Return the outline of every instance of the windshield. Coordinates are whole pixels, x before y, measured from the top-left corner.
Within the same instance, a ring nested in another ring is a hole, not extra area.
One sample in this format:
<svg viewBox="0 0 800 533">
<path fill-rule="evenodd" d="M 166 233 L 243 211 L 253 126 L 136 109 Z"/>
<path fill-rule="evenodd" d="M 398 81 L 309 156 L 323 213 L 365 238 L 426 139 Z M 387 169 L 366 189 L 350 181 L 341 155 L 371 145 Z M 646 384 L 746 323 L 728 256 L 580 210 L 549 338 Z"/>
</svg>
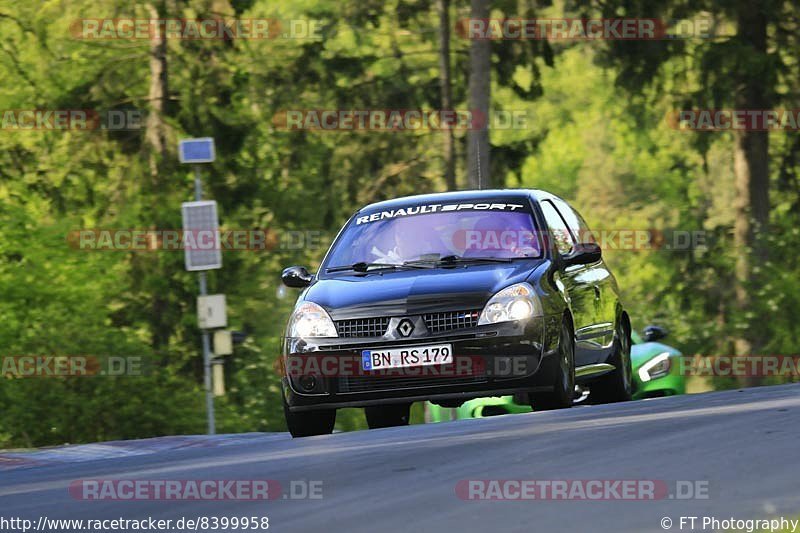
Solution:
<svg viewBox="0 0 800 533">
<path fill-rule="evenodd" d="M 477 204 L 475 205 L 510 206 L 504 210 L 497 208 L 493 210 L 464 210 L 397 216 L 397 211 L 381 212 L 357 216 L 334 245 L 325 264 L 326 268 L 363 263 L 375 263 L 399 265 L 409 261 L 435 261 L 444 257 L 515 259 L 539 257 L 541 250 L 532 217 L 526 206 L 518 204 Z M 418 211 L 430 206 L 413 206 L 405 209 L 402 213 Z"/>
</svg>

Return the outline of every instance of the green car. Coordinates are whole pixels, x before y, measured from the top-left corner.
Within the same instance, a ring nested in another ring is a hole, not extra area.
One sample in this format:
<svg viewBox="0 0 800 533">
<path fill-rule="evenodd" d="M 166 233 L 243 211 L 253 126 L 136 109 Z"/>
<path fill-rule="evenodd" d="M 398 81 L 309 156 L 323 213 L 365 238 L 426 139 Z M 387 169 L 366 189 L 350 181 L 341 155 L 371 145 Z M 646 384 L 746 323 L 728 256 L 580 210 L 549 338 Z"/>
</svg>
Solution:
<svg viewBox="0 0 800 533">
<path fill-rule="evenodd" d="M 632 399 L 641 399 L 682 394 L 686 392 L 685 377 L 680 374 L 679 357 L 683 354 L 673 347 L 657 342 L 667 336 L 667 330 L 658 326 L 647 326 L 641 336 L 634 330 L 631 335 L 632 344 L 631 351 L 634 390 Z M 427 422 L 439 422 L 448 420 L 483 417 L 497 415 L 531 412 L 531 407 L 525 399 L 511 396 L 487 397 L 471 400 L 454 409 L 444 408 L 434 404 L 428 404 Z M 576 402 L 581 402 L 588 398 L 591 402 L 591 395 L 579 390 Z"/>
<path fill-rule="evenodd" d="M 639 399 L 684 394 L 686 390 L 686 380 L 680 371 L 680 362 L 681 352 L 673 347 L 657 342 L 667 336 L 667 330 L 658 326 L 647 326 L 643 332 L 643 339 L 636 331 L 632 332 L 632 342 L 631 353 L 634 390 L 633 399 Z"/>
</svg>

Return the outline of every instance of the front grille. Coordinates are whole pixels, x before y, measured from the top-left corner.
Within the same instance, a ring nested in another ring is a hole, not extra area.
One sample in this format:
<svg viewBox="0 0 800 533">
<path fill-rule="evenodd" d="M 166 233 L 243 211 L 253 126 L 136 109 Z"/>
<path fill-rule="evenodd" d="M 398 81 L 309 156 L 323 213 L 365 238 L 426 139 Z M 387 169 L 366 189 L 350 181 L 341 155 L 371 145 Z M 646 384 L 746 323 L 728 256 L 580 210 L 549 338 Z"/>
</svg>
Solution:
<svg viewBox="0 0 800 533">
<path fill-rule="evenodd" d="M 432 387 L 442 387 L 450 385 L 461 385 L 485 382 L 486 378 L 484 374 L 467 376 L 451 377 L 434 376 L 430 377 L 401 376 L 397 377 L 348 376 L 339 378 L 339 393 L 347 393 L 387 391 Z"/>
<path fill-rule="evenodd" d="M 372 318 L 341 320 L 336 322 L 338 336 L 346 338 L 351 337 L 380 337 L 385 334 L 389 324 L 389 317 L 381 317 L 379 318 Z"/>
<path fill-rule="evenodd" d="M 480 311 L 475 310 L 469 311 L 461 311 L 433 313 L 422 315 L 429 333 L 435 334 L 454 330 L 470 328 L 477 326 Z"/>
</svg>

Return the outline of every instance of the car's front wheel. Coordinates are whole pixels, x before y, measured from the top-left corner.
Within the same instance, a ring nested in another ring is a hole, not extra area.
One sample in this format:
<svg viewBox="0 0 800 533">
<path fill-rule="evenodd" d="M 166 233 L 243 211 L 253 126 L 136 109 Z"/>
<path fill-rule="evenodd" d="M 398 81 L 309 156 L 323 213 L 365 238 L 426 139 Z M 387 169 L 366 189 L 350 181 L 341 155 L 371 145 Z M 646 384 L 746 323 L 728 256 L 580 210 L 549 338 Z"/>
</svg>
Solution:
<svg viewBox="0 0 800 533">
<path fill-rule="evenodd" d="M 571 323 L 566 318 L 562 324 L 559 342 L 558 360 L 554 366 L 556 367 L 553 387 L 553 391 L 543 392 L 535 392 L 530 395 L 532 408 L 536 411 L 559 409 L 571 407 L 573 403 L 575 392 L 575 343 Z"/>
<path fill-rule="evenodd" d="M 632 396 L 632 376 L 630 324 L 624 314 L 618 321 L 614 344 L 614 350 L 609 362 L 616 368 L 611 372 L 603 376 L 596 382 L 591 384 L 589 399 L 591 403 L 597 404 L 610 403 L 630 400 Z"/>
<path fill-rule="evenodd" d="M 332 433 L 335 422 L 336 414 L 336 409 L 325 409 L 313 411 L 308 411 L 294 412 L 290 411 L 284 399 L 283 404 L 284 413 L 287 426 L 290 433 L 294 438 L 328 434 Z"/>
<path fill-rule="evenodd" d="M 369 428 L 373 429 L 408 425 L 410 416 L 410 408 L 411 404 L 407 403 L 402 404 L 370 406 L 364 408 L 367 423 Z"/>
</svg>

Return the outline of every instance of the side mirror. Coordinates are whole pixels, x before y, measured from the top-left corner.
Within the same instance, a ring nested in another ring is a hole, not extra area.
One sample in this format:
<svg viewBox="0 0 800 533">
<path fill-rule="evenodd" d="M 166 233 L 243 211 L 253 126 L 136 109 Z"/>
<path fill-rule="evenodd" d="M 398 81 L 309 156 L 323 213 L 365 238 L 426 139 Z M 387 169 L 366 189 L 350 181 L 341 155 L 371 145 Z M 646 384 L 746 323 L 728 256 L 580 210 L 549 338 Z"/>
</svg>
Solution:
<svg viewBox="0 0 800 533">
<path fill-rule="evenodd" d="M 565 264 L 566 266 L 577 265 L 581 265 L 594 263 L 600 260 L 602 256 L 602 252 L 600 247 L 598 244 L 589 242 L 577 244 L 571 253 L 564 257 Z"/>
<path fill-rule="evenodd" d="M 654 342 L 664 338 L 668 336 L 668 332 L 665 328 L 658 326 L 654 325 L 650 325 L 645 327 L 643 333 L 643 338 L 645 342 Z"/>
<path fill-rule="evenodd" d="M 283 284 L 288 287 L 295 288 L 303 288 L 308 286 L 312 282 L 313 277 L 304 266 L 292 266 L 283 270 L 281 277 Z"/>
</svg>

